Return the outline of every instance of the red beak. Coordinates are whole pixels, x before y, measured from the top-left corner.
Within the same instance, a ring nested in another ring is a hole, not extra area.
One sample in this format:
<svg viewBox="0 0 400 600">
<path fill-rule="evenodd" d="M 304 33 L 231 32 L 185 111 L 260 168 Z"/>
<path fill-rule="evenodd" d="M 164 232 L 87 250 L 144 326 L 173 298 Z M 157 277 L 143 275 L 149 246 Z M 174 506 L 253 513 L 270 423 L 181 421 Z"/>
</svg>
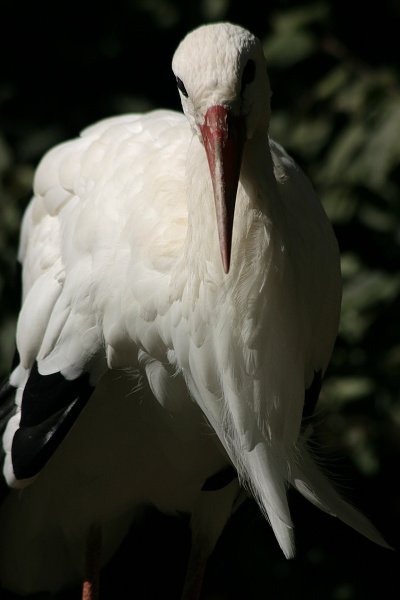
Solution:
<svg viewBox="0 0 400 600">
<path fill-rule="evenodd" d="M 225 273 L 229 273 L 234 214 L 237 190 L 240 173 L 242 155 L 245 138 L 245 126 L 243 118 L 233 116 L 226 107 L 218 104 L 209 108 L 206 113 L 204 123 L 200 127 L 209 165 L 213 188 L 221 255 Z"/>
</svg>

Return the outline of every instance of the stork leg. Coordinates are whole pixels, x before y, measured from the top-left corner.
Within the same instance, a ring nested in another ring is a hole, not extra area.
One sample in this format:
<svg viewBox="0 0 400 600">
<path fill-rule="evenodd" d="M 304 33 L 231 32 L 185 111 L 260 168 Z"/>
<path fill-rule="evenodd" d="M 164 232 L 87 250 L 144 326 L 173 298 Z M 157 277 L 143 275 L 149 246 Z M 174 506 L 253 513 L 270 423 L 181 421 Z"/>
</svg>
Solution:
<svg viewBox="0 0 400 600">
<path fill-rule="evenodd" d="M 200 539 L 196 539 L 197 536 L 193 535 L 191 549 L 189 557 L 186 576 L 183 590 L 181 600 L 200 600 L 204 577 L 207 563 L 208 555 L 205 551 L 205 546 Z"/>
<path fill-rule="evenodd" d="M 82 589 L 82 600 L 98 600 L 99 596 L 99 584 L 101 565 L 102 541 L 102 532 L 100 524 L 93 524 L 90 529 L 88 534 L 86 546 L 85 569 L 85 577 Z"/>
</svg>

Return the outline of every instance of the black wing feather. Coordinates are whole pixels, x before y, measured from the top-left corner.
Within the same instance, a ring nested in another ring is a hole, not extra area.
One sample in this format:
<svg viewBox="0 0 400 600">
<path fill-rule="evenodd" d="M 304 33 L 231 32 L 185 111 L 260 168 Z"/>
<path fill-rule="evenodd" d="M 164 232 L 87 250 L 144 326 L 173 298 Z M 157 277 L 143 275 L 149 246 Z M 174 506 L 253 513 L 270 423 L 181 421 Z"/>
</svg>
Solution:
<svg viewBox="0 0 400 600">
<path fill-rule="evenodd" d="M 16 412 L 15 397 L 16 388 L 10 384 L 8 377 L 0 387 L 0 440 L 2 436 L 9 420 Z M 0 443 L 0 503 L 5 497 L 9 489 L 3 475 L 3 467 L 5 455 L 3 444 Z"/>
<path fill-rule="evenodd" d="M 19 428 L 14 435 L 12 446 L 12 460 L 14 472 L 17 479 L 26 479 L 34 477 L 44 466 L 65 437 L 92 394 L 94 387 L 90 384 L 89 375 L 85 373 L 73 380 L 68 380 L 60 373 L 45 375 L 39 373 L 36 362 L 32 369 L 23 393 L 21 408 L 21 418 Z"/>
</svg>

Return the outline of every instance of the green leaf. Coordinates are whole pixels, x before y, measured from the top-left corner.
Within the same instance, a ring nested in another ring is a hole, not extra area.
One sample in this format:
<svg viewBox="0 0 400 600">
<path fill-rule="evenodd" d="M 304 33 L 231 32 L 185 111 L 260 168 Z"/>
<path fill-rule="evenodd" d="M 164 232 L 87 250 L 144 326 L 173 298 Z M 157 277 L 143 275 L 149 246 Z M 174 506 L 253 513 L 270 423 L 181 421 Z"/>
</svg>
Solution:
<svg viewBox="0 0 400 600">
<path fill-rule="evenodd" d="M 288 32 L 283 35 L 276 35 L 271 37 L 264 44 L 264 49 L 268 65 L 275 67 L 284 68 L 297 64 L 312 54 L 316 47 L 316 40 L 312 34 L 304 31 L 299 31 L 295 32 Z"/>
</svg>

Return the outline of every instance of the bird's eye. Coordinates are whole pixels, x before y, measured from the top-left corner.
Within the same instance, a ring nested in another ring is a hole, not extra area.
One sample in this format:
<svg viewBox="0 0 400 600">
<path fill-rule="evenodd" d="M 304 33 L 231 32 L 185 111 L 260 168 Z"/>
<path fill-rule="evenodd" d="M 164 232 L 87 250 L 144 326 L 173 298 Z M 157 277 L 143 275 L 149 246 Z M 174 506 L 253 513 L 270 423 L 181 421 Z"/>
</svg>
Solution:
<svg viewBox="0 0 400 600">
<path fill-rule="evenodd" d="M 242 78 L 242 82 L 241 91 L 243 91 L 246 85 L 252 83 L 255 77 L 256 66 L 254 60 L 250 59 L 249 59 L 243 71 Z"/>
<path fill-rule="evenodd" d="M 184 97 L 188 98 L 188 93 L 182 81 L 179 77 L 176 77 L 176 81 L 178 89 L 180 90 Z"/>
</svg>

